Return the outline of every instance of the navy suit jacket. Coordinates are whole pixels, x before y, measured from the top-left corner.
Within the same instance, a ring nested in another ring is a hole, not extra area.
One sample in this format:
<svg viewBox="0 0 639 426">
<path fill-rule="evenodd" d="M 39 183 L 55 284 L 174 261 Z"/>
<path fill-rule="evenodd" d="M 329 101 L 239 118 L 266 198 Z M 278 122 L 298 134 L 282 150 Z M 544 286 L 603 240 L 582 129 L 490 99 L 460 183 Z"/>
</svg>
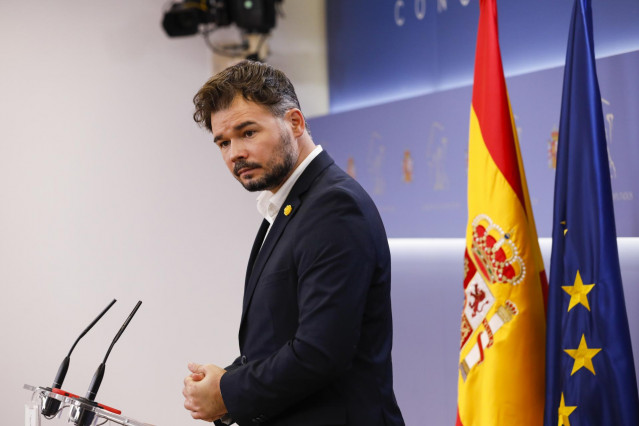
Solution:
<svg viewBox="0 0 639 426">
<path fill-rule="evenodd" d="M 390 292 L 391 270 L 388 242 L 382 222 L 374 203 L 357 182 L 336 166 L 326 152 L 321 152 L 308 166 L 293 187 L 264 240 L 269 224 L 264 221 L 257 235 L 248 264 L 239 337 L 241 356 L 235 360 L 221 380 L 221 392 L 229 413 L 239 425 L 306 426 L 346 425 L 351 426 L 404 425 L 393 391 L 391 355 L 392 327 Z"/>
</svg>

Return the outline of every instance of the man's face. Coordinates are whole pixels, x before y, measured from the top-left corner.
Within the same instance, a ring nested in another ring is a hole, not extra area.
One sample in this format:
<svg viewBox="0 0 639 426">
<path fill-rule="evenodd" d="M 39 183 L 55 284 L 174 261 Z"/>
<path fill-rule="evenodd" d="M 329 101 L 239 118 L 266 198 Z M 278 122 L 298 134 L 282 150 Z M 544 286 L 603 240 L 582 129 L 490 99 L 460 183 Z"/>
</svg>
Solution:
<svg viewBox="0 0 639 426">
<path fill-rule="evenodd" d="M 219 147 L 226 165 L 236 179 L 249 191 L 271 190 L 275 192 L 291 173 L 296 165 L 299 155 L 299 149 L 288 126 L 285 118 L 275 117 L 269 110 L 262 106 L 245 100 L 242 96 L 237 96 L 229 108 L 212 114 L 211 119 L 211 126 L 215 143 Z"/>
</svg>

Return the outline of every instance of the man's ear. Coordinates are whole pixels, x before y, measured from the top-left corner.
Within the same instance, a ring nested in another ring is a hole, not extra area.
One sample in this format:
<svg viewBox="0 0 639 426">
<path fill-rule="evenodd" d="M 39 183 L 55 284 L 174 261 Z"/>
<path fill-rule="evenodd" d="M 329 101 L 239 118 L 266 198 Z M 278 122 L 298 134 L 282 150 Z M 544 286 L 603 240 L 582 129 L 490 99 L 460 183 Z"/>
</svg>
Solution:
<svg viewBox="0 0 639 426">
<path fill-rule="evenodd" d="M 305 120 L 303 115 L 301 111 L 297 108 L 291 108 L 286 112 L 284 117 L 286 121 L 291 127 L 294 137 L 300 137 L 304 133 L 306 126 Z"/>
</svg>

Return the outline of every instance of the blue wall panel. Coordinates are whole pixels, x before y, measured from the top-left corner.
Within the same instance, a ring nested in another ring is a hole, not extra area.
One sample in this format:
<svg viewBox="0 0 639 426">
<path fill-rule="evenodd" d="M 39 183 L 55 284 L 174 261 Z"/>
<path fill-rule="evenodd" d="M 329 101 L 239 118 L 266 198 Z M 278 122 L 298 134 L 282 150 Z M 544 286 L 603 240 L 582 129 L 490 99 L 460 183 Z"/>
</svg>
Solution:
<svg viewBox="0 0 639 426">
<path fill-rule="evenodd" d="M 327 29 L 329 60 L 329 78 L 331 111 L 336 112 L 459 86 L 469 84 L 472 79 L 479 2 L 475 0 L 327 0 Z M 501 50 L 506 74 L 511 75 L 558 66 L 564 63 L 572 0 L 498 1 Z M 601 57 L 639 49 L 639 0 L 593 0 L 593 7 L 596 55 Z"/>
<path fill-rule="evenodd" d="M 467 148 L 472 86 L 467 86 L 408 99 L 311 119 L 310 124 L 315 142 L 322 144 L 343 168 L 351 173 L 373 197 L 381 213 L 390 237 L 463 237 L 466 226 Z M 597 61 L 610 158 L 618 236 L 639 236 L 639 168 L 635 166 L 639 159 L 639 51 L 604 58 Z M 556 142 L 563 80 L 563 66 L 507 78 L 507 83 L 520 141 L 529 188 L 539 235 L 549 237 L 551 232 L 554 174 L 552 150 Z"/>
</svg>

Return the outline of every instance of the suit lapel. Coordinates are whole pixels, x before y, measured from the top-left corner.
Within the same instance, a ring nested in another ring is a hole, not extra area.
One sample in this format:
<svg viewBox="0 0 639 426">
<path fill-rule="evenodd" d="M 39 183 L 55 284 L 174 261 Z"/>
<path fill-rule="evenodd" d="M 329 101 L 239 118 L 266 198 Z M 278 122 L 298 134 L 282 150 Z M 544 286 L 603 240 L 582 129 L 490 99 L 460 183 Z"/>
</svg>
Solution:
<svg viewBox="0 0 639 426">
<path fill-rule="evenodd" d="M 264 242 L 264 239 L 270 225 L 268 221 L 264 219 L 259 229 L 254 242 L 249 259 L 246 272 L 245 279 L 245 290 L 244 295 L 243 306 L 246 306 L 247 302 L 247 294 L 246 288 L 254 266 L 257 257 Z"/>
<path fill-rule="evenodd" d="M 266 238 L 260 248 L 260 243 L 263 239 L 263 235 L 269 227 L 263 223 L 261 227 L 253 247 L 247 270 L 241 324 L 243 325 L 247 311 L 260 276 L 273 250 L 288 224 L 300 207 L 303 201 L 303 195 L 309 188 L 313 182 L 321 172 L 333 162 L 332 158 L 323 150 L 307 167 L 294 185 L 282 206 Z M 264 221 L 268 226 L 268 221 Z"/>
</svg>

